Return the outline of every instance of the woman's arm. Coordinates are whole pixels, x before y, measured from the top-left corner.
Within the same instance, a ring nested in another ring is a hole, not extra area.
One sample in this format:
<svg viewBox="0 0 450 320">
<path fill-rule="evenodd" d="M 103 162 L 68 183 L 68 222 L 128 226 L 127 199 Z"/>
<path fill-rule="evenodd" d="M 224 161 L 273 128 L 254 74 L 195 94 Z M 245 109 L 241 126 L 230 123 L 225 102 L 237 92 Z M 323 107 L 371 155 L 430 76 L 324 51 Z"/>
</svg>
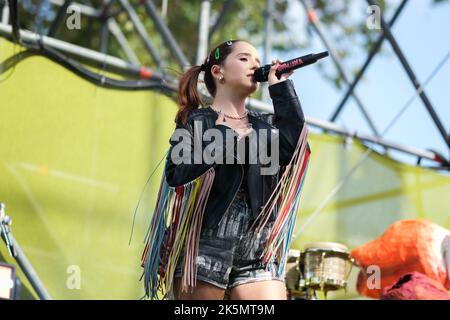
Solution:
<svg viewBox="0 0 450 320">
<path fill-rule="evenodd" d="M 305 119 L 300 102 L 296 93 L 292 80 L 288 79 L 269 86 L 269 92 L 273 102 L 274 110 L 274 114 L 267 115 L 272 118 L 271 122 L 279 131 L 279 165 L 287 165 L 290 161 L 294 153 L 301 132 L 305 123 Z"/>
</svg>

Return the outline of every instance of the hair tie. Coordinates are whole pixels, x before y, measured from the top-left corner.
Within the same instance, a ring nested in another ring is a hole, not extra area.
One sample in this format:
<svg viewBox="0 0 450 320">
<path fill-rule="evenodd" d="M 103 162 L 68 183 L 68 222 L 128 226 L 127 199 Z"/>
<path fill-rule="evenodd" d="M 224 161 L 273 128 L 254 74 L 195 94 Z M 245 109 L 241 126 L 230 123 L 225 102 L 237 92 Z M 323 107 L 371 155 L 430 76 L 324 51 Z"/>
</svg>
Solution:
<svg viewBox="0 0 450 320">
<path fill-rule="evenodd" d="M 202 71 L 206 71 L 206 66 L 207 65 L 203 64 L 200 66 L 200 70 Z"/>
</svg>

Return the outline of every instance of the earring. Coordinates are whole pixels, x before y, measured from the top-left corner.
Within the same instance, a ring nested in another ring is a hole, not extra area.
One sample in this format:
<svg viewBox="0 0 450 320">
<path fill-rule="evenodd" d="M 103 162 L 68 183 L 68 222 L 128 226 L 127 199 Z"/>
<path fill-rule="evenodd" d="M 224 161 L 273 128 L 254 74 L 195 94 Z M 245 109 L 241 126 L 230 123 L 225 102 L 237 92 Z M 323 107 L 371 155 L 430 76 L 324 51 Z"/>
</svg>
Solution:
<svg viewBox="0 0 450 320">
<path fill-rule="evenodd" d="M 224 77 L 222 76 L 219 78 L 219 82 L 223 84 L 225 81 L 224 82 Z"/>
</svg>

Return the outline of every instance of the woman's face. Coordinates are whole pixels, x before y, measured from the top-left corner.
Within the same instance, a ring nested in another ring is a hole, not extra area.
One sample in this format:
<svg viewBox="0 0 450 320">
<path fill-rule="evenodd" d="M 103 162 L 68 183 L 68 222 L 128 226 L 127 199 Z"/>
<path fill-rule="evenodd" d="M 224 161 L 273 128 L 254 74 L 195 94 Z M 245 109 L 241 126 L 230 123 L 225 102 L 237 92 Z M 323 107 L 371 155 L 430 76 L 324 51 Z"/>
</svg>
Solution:
<svg viewBox="0 0 450 320">
<path fill-rule="evenodd" d="M 222 73 L 225 79 L 225 86 L 227 86 L 233 90 L 247 96 L 258 90 L 259 83 L 254 81 L 253 78 L 254 71 L 260 66 L 259 56 L 257 50 L 251 45 L 245 42 L 240 41 L 235 43 L 233 47 L 233 51 L 226 58 L 224 66 L 222 69 Z"/>
</svg>

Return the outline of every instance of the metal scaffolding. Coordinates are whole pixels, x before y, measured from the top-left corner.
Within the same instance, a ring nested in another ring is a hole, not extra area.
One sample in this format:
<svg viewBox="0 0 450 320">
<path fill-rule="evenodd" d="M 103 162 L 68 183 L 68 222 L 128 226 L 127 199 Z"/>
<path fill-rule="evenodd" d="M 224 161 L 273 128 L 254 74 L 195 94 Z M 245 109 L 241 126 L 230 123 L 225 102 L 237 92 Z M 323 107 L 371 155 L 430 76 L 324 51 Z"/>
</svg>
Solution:
<svg viewBox="0 0 450 320">
<path fill-rule="evenodd" d="M 412 68 L 403 52 L 399 46 L 396 40 L 391 31 L 392 30 L 381 15 L 381 25 L 383 32 L 385 36 L 388 40 L 406 72 L 413 85 L 417 91 L 422 101 L 435 124 L 443 138 L 450 150 L 450 139 L 439 117 L 435 111 L 423 87 L 416 76 Z M 377 3 L 373 0 L 367 0 L 368 5 L 377 5 Z"/>
<path fill-rule="evenodd" d="M 110 79 L 110 87 L 125 89 L 157 88 L 158 84 L 166 90 L 177 92 L 178 80 L 164 73 L 165 61 L 154 45 L 134 6 L 127 0 L 105 0 L 101 6 L 96 8 L 70 0 L 47 0 L 60 8 L 46 36 L 18 29 L 18 25 L 12 22 L 18 20 L 17 10 L 11 10 L 6 2 L 0 7 L 2 20 L 0 24 L 0 34 L 35 50 L 35 55 L 45 48 L 47 57 L 61 57 L 65 55 L 73 57 L 72 68 L 82 69 L 82 64 L 77 64 L 77 59 L 136 79 L 123 85 L 122 81 Z M 383 139 L 370 116 L 370 112 L 354 90 L 385 39 L 389 41 L 416 89 L 421 89 L 419 94 L 427 109 L 447 144 L 450 148 L 450 140 L 440 120 L 403 54 L 390 30 L 409 0 L 403 0 L 388 23 L 382 18 L 383 32 L 374 45 L 360 71 L 354 79 L 350 79 L 343 66 L 314 9 L 307 0 L 299 0 L 307 13 L 310 24 L 330 53 L 336 69 L 348 87 L 340 103 L 331 118 L 331 122 L 307 117 L 307 123 L 312 126 L 330 132 L 381 146 L 387 150 L 395 150 L 436 162 L 442 166 L 448 164 L 448 160 L 437 152 L 419 150 Z M 58 30 L 67 11 L 71 6 L 75 6 L 83 15 L 102 23 L 100 47 L 98 51 L 78 46 L 56 38 Z M 227 0 L 222 3 L 222 9 L 215 21 L 210 21 L 212 0 L 202 0 L 200 7 L 198 32 L 199 38 L 195 63 L 202 63 L 207 54 L 207 49 L 212 36 L 221 26 L 226 15 L 234 4 L 235 0 Z M 188 68 L 190 64 L 161 16 L 152 0 L 140 0 L 138 4 L 143 6 L 156 31 L 182 70 Z M 344 129 L 334 123 L 344 108 L 350 96 L 354 98 L 362 114 L 374 136 L 361 134 Z M 138 57 L 131 47 L 115 18 L 119 12 L 125 12 L 146 49 L 152 58 L 155 68 L 150 68 L 142 65 Z M 267 21 L 264 33 L 264 60 L 268 60 L 272 46 L 273 22 L 273 13 L 276 0 L 267 0 L 264 15 Z M 273 106 L 264 100 L 248 99 L 247 107 L 261 112 L 273 112 Z M 126 57 L 127 61 L 108 54 L 108 43 L 110 35 L 116 40 Z M 205 101 L 210 101 L 211 97 L 202 92 Z M 113 5 L 120 6 L 120 10 L 112 11 Z M 104 86 L 104 79 L 99 79 L 98 84 Z M 377 4 L 372 0 L 366 0 L 370 5 Z M 9 1 L 16 4 L 18 1 Z"/>
<path fill-rule="evenodd" d="M 70 0 L 48 0 L 52 4 L 60 8 L 46 35 L 19 29 L 18 0 L 0 1 L 0 35 L 24 46 L 27 50 L 20 52 L 4 61 L 0 61 L 0 74 L 31 55 L 42 54 L 97 85 L 112 88 L 129 90 L 152 89 L 174 96 L 178 88 L 178 80 L 166 74 L 164 56 L 156 47 L 133 5 L 127 0 L 106 0 L 97 8 Z M 445 142 L 450 149 L 450 139 L 425 92 L 424 86 L 420 83 L 390 30 L 409 0 L 403 0 L 388 23 L 382 16 L 381 23 L 383 31 L 371 49 L 365 62 L 355 78 L 351 79 L 340 61 L 333 45 L 313 8 L 307 0 L 299 0 L 307 14 L 309 22 L 321 41 L 328 50 L 339 74 L 348 87 L 336 109 L 331 116 L 330 121 L 306 117 L 307 125 L 339 135 L 382 147 L 386 150 L 393 150 L 417 157 L 417 165 L 421 164 L 422 158 L 436 163 L 436 169 L 450 169 L 449 160 L 438 152 L 430 150 L 421 150 L 384 139 L 372 120 L 369 110 L 355 91 L 363 75 L 378 52 L 386 38 L 389 42 Z M 71 6 L 78 9 L 81 14 L 101 24 L 100 45 L 97 51 L 56 38 L 67 11 Z M 213 0 L 202 0 L 200 7 L 198 31 L 199 35 L 195 64 L 201 64 L 206 56 L 212 37 L 223 24 L 224 18 L 236 2 L 232 0 L 222 1 L 222 9 L 216 19 L 211 23 L 211 9 Z M 186 70 L 190 64 L 152 0 L 140 0 L 139 4 L 144 10 L 164 44 L 182 70 Z M 354 98 L 373 135 L 362 134 L 342 128 L 335 123 L 339 115 L 343 111 L 350 96 Z M 0 223 L 3 227 L 2 236 L 9 247 L 15 250 L 15 257 L 41 299 L 51 298 L 10 233 L 5 219 Z M 154 67 L 144 66 L 128 41 L 116 19 L 117 15 L 122 12 L 126 14 L 140 40 L 151 57 Z M 276 0 L 266 0 L 266 8 L 263 14 L 266 20 L 263 45 L 265 63 L 269 63 L 273 34 L 273 16 Z M 264 83 L 261 87 L 264 93 L 262 100 L 247 99 L 247 108 L 263 112 L 273 112 L 273 105 L 268 102 L 267 87 Z M 118 80 L 94 73 L 85 67 L 86 63 L 125 76 L 130 80 Z M 108 51 L 110 37 L 116 40 L 127 59 L 126 60 L 110 55 Z M 210 101 L 211 97 L 202 91 L 204 101 Z M 366 0 L 369 5 L 376 5 L 375 0 Z M 163 1 L 163 6 L 166 13 L 167 2 Z"/>
<path fill-rule="evenodd" d="M 318 35 L 321 40 L 329 52 L 332 59 L 339 74 L 347 85 L 350 86 L 350 82 L 349 77 L 345 71 L 343 66 L 338 56 L 337 52 L 332 44 L 330 39 L 326 35 L 324 29 L 314 9 L 308 4 L 306 0 L 300 0 L 307 14 L 309 21 Z M 380 135 L 372 119 L 369 114 L 368 110 L 363 103 L 360 97 L 356 93 L 352 92 L 352 95 L 356 102 L 364 118 L 368 124 L 374 135 L 378 137 Z"/>
</svg>

